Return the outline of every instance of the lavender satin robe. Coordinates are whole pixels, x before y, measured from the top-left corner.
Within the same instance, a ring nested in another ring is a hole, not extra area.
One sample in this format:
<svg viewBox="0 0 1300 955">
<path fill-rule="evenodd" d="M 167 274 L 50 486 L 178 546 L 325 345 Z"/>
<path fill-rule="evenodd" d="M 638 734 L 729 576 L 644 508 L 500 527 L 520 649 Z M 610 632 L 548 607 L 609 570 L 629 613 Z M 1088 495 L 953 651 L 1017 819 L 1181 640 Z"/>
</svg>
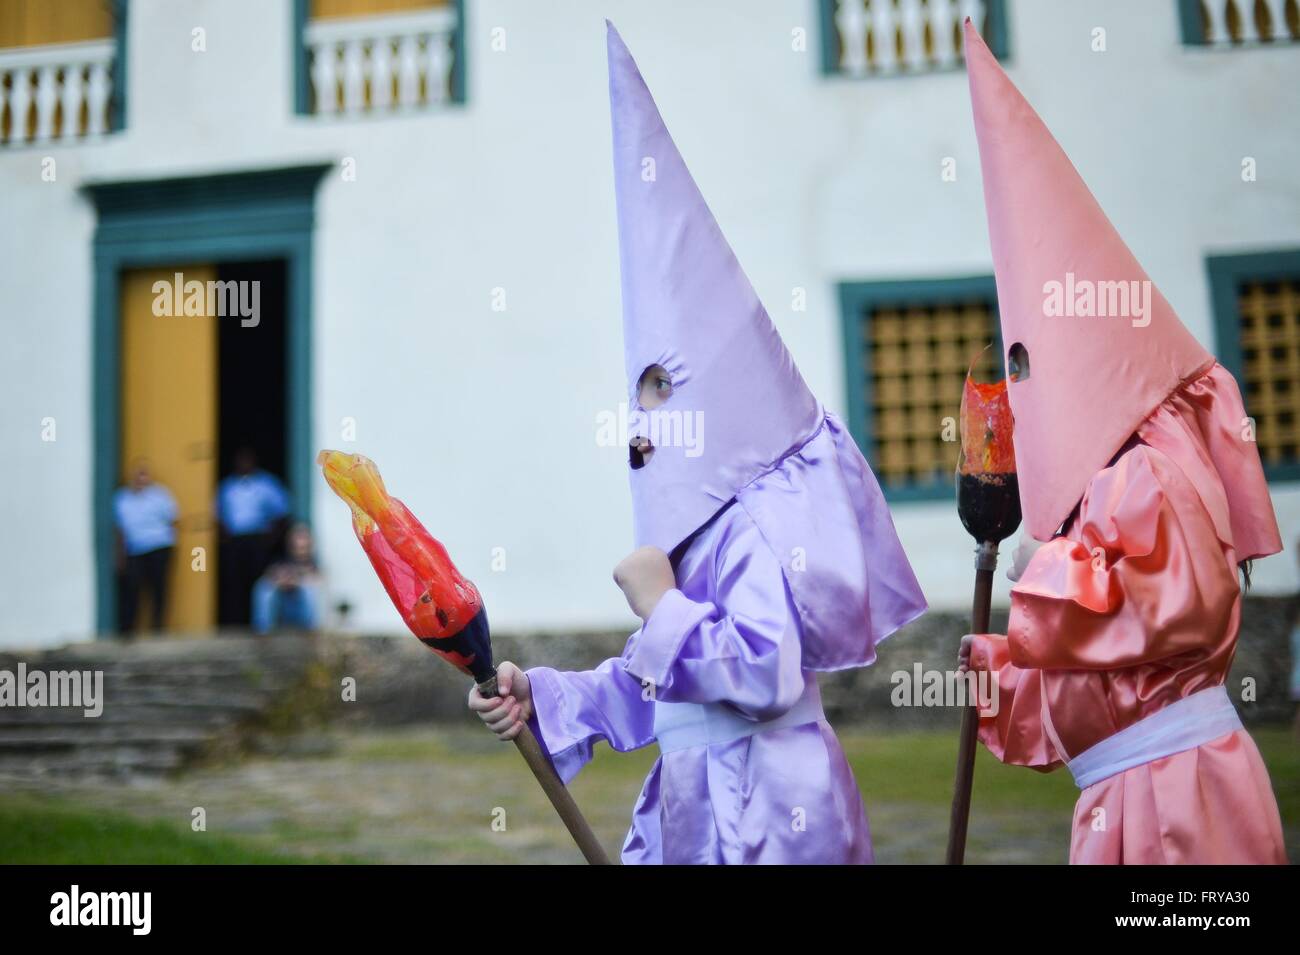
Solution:
<svg viewBox="0 0 1300 955">
<path fill-rule="evenodd" d="M 802 669 L 801 625 L 779 564 L 745 509 L 733 503 L 695 537 L 676 567 L 677 588 L 664 596 L 647 623 L 629 641 L 622 655 L 586 672 L 561 672 L 548 668 L 529 669 L 535 713 L 530 725 L 567 783 L 591 757 L 593 744 L 603 738 L 616 751 L 630 751 L 654 743 L 654 702 L 642 681 L 665 703 L 726 703 L 748 719 L 767 721 L 779 717 L 797 702 L 816 673 Z M 621 855 L 625 864 L 871 863 L 870 832 L 861 796 L 843 752 L 829 724 L 823 720 L 766 731 L 726 743 L 697 746 L 660 755 L 643 787 Z"/>
</svg>

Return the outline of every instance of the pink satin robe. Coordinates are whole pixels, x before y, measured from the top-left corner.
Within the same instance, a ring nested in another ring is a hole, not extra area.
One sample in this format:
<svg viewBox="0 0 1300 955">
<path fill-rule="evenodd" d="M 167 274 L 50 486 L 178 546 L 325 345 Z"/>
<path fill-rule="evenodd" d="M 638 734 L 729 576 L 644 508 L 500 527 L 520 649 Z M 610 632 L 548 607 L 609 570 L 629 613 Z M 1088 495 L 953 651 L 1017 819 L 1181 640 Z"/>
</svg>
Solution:
<svg viewBox="0 0 1300 955">
<path fill-rule="evenodd" d="M 1173 701 L 1225 682 L 1237 642 L 1241 604 L 1236 552 L 1223 538 L 1231 538 L 1222 483 L 1195 464 L 1207 458 L 1188 445 L 1190 401 L 1212 402 L 1216 372 L 1191 385 L 1190 394 L 1175 395 L 1153 414 L 1115 462 L 1094 477 L 1065 532 L 1040 548 L 1013 589 L 1008 635 L 978 635 L 972 648 L 971 668 L 997 672 L 1000 695 L 999 713 L 981 720 L 980 740 L 1003 762 L 1048 770 Z M 1122 772 L 1082 790 L 1075 809 L 1070 861 L 1077 864 L 1286 863 L 1280 819 L 1269 776 L 1249 733 L 1239 729 L 1192 749 Z M 1197 470 L 1194 482 L 1175 457 Z"/>
</svg>

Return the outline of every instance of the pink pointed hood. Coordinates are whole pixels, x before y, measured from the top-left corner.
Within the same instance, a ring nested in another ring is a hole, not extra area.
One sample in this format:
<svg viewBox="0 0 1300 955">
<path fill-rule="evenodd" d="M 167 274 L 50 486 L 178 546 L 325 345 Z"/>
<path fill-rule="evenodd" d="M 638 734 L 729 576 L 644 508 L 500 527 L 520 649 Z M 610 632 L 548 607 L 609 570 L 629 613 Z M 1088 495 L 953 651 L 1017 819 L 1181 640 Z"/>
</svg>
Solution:
<svg viewBox="0 0 1300 955">
<path fill-rule="evenodd" d="M 1025 525 L 1035 538 L 1046 541 L 1059 529 L 1081 498 L 1089 480 L 1108 463 L 1139 426 L 1179 385 L 1211 366 L 1213 358 L 1188 331 L 1124 243 L 1053 136 L 1013 84 L 968 19 L 965 26 L 967 68 L 982 169 L 989 232 L 996 277 L 1004 351 L 1019 343 L 1028 351 L 1029 377 L 1010 383 L 1009 396 L 1015 421 L 1014 442 Z"/>
<path fill-rule="evenodd" d="M 645 413 L 637 401 L 638 382 L 645 368 L 661 364 L 672 379 L 672 396 L 649 415 L 659 415 L 654 453 L 642 468 L 630 469 L 636 544 L 657 546 L 670 553 L 728 504 L 744 510 L 779 563 L 799 617 L 805 669 L 834 670 L 872 663 L 878 642 L 924 611 L 925 601 L 900 544 L 876 479 L 841 422 L 822 408 L 805 383 L 687 169 L 630 54 L 614 27 L 607 23 L 614 169 L 619 231 L 627 387 L 634 422 Z"/>
</svg>

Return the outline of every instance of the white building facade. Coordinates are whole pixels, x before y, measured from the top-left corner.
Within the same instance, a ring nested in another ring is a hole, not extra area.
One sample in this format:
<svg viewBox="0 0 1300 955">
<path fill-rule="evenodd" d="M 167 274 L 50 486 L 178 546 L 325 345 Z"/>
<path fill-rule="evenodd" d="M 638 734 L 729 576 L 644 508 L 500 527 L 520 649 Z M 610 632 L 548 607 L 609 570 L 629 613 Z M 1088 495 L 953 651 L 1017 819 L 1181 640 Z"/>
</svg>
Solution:
<svg viewBox="0 0 1300 955">
<path fill-rule="evenodd" d="M 950 402 L 947 382 L 899 382 L 897 416 L 887 415 L 885 379 L 871 373 L 876 318 L 929 322 L 924 355 L 965 356 L 976 336 L 944 326 L 949 314 L 987 319 L 992 271 L 966 77 L 948 37 L 961 14 L 975 13 L 1012 77 L 1049 125 L 1147 271 L 1199 339 L 1257 387 L 1275 504 L 1288 546 L 1300 533 L 1300 454 L 1288 435 L 1299 425 L 1300 329 L 1300 59 L 1294 3 L 1200 3 L 913 0 L 659 0 L 477 0 L 388 11 L 274 0 L 132 0 L 116 3 L 113 33 L 93 40 L 0 49 L 6 106 L 0 157 L 0 423 L 10 466 L 0 505 L 0 647 L 48 645 L 111 631 L 111 534 L 105 496 L 120 479 L 132 367 L 121 332 L 128 270 L 251 259 L 284 261 L 284 377 L 205 384 L 185 370 L 185 388 L 219 388 L 212 420 L 240 401 L 284 420 L 282 473 L 315 531 L 334 597 L 351 605 L 350 627 L 392 632 L 401 626 L 311 459 L 319 447 L 366 453 L 480 588 L 500 630 L 610 628 L 632 621 L 609 571 L 632 546 L 626 448 L 601 444 L 599 423 L 624 400 L 617 243 L 610 156 L 603 19 L 613 20 L 636 56 L 682 153 L 809 383 L 825 404 L 851 421 L 874 463 L 895 456 L 894 520 L 932 606 L 968 606 L 973 553 L 939 471 L 925 475 Z M 1254 586 L 1263 593 L 1295 589 L 1295 565 L 1286 553 L 1258 563 Z M 209 446 L 186 452 L 213 478 L 222 455 Z M 203 540 L 202 507 L 181 530 Z"/>
</svg>

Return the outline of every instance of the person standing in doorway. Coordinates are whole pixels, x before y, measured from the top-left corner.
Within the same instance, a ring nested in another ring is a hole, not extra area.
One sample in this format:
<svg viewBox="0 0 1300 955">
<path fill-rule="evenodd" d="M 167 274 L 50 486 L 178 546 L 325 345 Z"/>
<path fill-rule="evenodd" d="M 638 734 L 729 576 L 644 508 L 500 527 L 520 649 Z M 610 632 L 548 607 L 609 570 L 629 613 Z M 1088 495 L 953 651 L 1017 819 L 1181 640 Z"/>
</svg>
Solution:
<svg viewBox="0 0 1300 955">
<path fill-rule="evenodd" d="M 126 635 L 134 630 L 142 592 L 148 590 L 152 605 L 152 628 L 157 632 L 163 630 L 168 602 L 168 574 L 176 541 L 177 503 L 168 488 L 153 481 L 148 463 L 139 458 L 132 466 L 127 484 L 114 493 L 113 508 L 117 545 L 117 562 L 120 584 L 119 631 Z"/>
<path fill-rule="evenodd" d="M 275 544 L 283 532 L 289 512 L 289 495 L 281 481 L 271 474 L 258 468 L 256 454 L 246 445 L 235 453 L 232 473 L 220 482 L 215 508 L 220 531 L 220 566 L 219 623 L 228 626 L 247 626 L 250 621 L 250 602 L 254 584 L 266 569 L 273 555 Z"/>
</svg>

